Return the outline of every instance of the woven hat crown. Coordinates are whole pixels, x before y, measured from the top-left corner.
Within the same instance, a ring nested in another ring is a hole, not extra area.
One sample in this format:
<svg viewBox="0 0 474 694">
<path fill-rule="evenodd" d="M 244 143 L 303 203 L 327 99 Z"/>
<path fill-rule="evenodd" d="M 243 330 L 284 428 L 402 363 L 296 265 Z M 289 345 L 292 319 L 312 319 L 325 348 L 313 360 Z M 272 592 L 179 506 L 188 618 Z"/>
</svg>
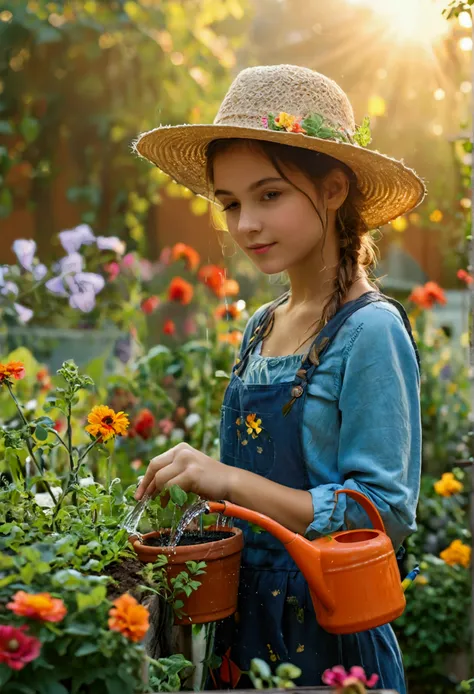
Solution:
<svg viewBox="0 0 474 694">
<path fill-rule="evenodd" d="M 222 103 L 214 121 L 214 125 L 219 125 L 262 128 L 262 118 L 270 113 L 277 114 L 283 112 L 304 118 L 312 114 L 319 114 L 334 127 L 340 126 L 351 135 L 355 132 L 355 124 L 353 110 L 348 98 L 342 89 L 330 78 L 307 68 L 291 65 L 275 65 L 248 68 L 241 71 L 231 85 Z"/>
</svg>

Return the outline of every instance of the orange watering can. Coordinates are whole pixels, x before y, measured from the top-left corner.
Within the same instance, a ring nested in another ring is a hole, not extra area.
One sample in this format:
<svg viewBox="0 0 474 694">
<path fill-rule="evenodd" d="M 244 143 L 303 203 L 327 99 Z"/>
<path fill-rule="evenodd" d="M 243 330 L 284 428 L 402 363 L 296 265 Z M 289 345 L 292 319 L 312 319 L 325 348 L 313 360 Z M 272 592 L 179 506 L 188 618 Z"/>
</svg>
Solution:
<svg viewBox="0 0 474 694">
<path fill-rule="evenodd" d="M 328 632 L 338 634 L 354 633 L 370 629 L 392 621 L 402 614 L 406 603 L 393 546 L 385 531 L 382 519 L 377 509 L 365 495 L 352 490 L 337 490 L 336 495 L 344 493 L 355 499 L 364 508 L 374 528 L 342 531 L 311 541 L 289 530 L 265 515 L 228 502 L 207 502 L 209 512 L 250 521 L 269 532 L 281 542 L 292 557 L 308 583 L 318 623 Z"/>
</svg>

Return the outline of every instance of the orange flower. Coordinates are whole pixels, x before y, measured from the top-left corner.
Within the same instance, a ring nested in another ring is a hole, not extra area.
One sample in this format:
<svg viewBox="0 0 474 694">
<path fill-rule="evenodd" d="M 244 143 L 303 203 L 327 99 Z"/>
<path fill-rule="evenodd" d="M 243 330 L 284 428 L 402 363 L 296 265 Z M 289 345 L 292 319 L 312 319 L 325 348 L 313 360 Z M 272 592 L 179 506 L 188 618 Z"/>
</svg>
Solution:
<svg viewBox="0 0 474 694">
<path fill-rule="evenodd" d="M 115 607 L 111 608 L 109 612 L 109 616 L 108 625 L 111 630 L 120 632 L 125 637 L 134 642 L 141 641 L 145 636 L 149 627 L 149 613 L 146 607 L 140 604 L 129 594 L 125 593 L 113 602 Z"/>
<path fill-rule="evenodd" d="M 228 333 L 219 334 L 218 340 L 223 343 L 227 343 L 233 346 L 239 346 L 241 342 L 242 338 L 242 332 L 235 330 L 237 331 L 226 332 Z"/>
<path fill-rule="evenodd" d="M 462 543 L 460 539 L 456 539 L 443 551 L 439 555 L 441 559 L 451 566 L 460 565 L 468 569 L 471 559 L 471 547 Z"/>
<path fill-rule="evenodd" d="M 7 382 L 7 381 L 11 383 L 12 379 L 19 380 L 25 378 L 25 367 L 23 363 L 18 361 L 13 361 L 6 364 L 0 364 L 0 383 Z"/>
<path fill-rule="evenodd" d="M 210 288 L 215 294 L 219 296 L 219 292 L 225 280 L 225 270 L 217 265 L 205 265 L 200 268 L 198 275 L 200 281 Z"/>
<path fill-rule="evenodd" d="M 239 294 L 240 289 L 239 285 L 237 281 L 232 279 L 225 279 L 219 290 L 216 294 L 221 298 L 228 296 L 235 296 Z"/>
<path fill-rule="evenodd" d="M 47 368 L 41 368 L 37 373 L 36 378 L 37 382 L 41 385 L 41 392 L 45 392 L 51 389 L 52 385 L 50 376 L 49 372 Z"/>
<path fill-rule="evenodd" d="M 7 607 L 18 615 L 49 622 L 61 622 L 67 613 L 67 609 L 64 603 L 61 599 L 54 598 L 48 593 L 43 593 L 29 594 L 23 591 L 19 591 L 14 594 L 12 602 L 7 603 Z"/>
<path fill-rule="evenodd" d="M 146 314 L 150 314 L 154 312 L 159 305 L 160 302 L 158 297 L 153 295 L 145 299 L 141 303 L 141 310 Z"/>
<path fill-rule="evenodd" d="M 189 270 L 194 271 L 198 268 L 200 261 L 200 257 L 196 250 L 189 246 L 183 243 L 178 243 L 172 248 L 171 255 L 172 261 L 176 261 L 181 259 L 185 260 L 186 266 Z"/>
<path fill-rule="evenodd" d="M 94 407 L 88 415 L 88 420 L 89 424 L 86 429 L 92 436 L 99 437 L 101 441 L 106 441 L 111 438 L 125 433 L 129 426 L 129 421 L 128 416 L 122 411 L 117 413 L 108 406 L 99 405 Z"/>
<path fill-rule="evenodd" d="M 468 285 L 472 284 L 474 280 L 474 278 L 467 272 L 463 269 L 459 269 L 457 273 L 457 277 L 462 281 L 463 281 Z"/>
<path fill-rule="evenodd" d="M 435 282 L 428 282 L 423 286 L 416 287 L 409 296 L 409 301 L 416 304 L 421 308 L 426 309 L 431 309 L 435 303 L 446 304 L 447 302 L 444 292 L 440 286 Z"/>
<path fill-rule="evenodd" d="M 180 277 L 174 277 L 169 285 L 168 294 L 168 299 L 171 301 L 176 301 L 184 305 L 189 304 L 192 300 L 194 291 L 192 285 L 182 278 Z"/>
<path fill-rule="evenodd" d="M 240 315 L 240 311 L 236 303 L 228 305 L 223 304 L 217 307 L 215 314 L 216 318 L 220 319 L 233 320 L 237 319 Z"/>
<path fill-rule="evenodd" d="M 300 121 L 296 121 L 288 130 L 289 132 L 306 134 L 306 130 L 305 129 L 301 127 Z"/>
</svg>

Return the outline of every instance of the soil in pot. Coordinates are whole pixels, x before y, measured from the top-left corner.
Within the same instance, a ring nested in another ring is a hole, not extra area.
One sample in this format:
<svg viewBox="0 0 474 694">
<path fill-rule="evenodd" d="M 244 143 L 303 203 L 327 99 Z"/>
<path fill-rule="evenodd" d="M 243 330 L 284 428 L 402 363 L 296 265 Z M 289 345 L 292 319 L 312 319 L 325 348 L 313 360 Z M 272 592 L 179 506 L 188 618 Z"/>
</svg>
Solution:
<svg viewBox="0 0 474 694">
<path fill-rule="evenodd" d="M 198 531 L 185 531 L 176 547 L 186 546 L 192 546 L 221 540 L 232 537 L 233 533 L 229 532 L 213 531 L 207 531 L 202 534 Z M 157 537 L 150 537 L 146 539 L 144 543 L 146 546 L 159 547 L 170 547 L 170 534 L 163 534 Z"/>
<path fill-rule="evenodd" d="M 105 567 L 103 574 L 111 577 L 114 582 L 110 582 L 107 586 L 107 596 L 110 600 L 114 600 L 124 593 L 128 592 L 139 601 L 141 601 L 141 592 L 138 587 L 145 582 L 139 574 L 144 568 L 143 563 L 136 559 L 131 559 L 127 558 L 120 561 L 114 562 Z"/>
</svg>

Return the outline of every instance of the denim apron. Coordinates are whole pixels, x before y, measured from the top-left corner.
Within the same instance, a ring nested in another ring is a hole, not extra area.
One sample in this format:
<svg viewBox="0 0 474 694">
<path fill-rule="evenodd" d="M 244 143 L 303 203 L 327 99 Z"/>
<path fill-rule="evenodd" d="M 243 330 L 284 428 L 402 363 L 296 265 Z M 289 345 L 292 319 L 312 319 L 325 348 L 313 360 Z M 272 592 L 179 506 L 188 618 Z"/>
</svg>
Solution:
<svg viewBox="0 0 474 694">
<path fill-rule="evenodd" d="M 330 634 L 318 625 L 307 584 L 302 574 L 282 544 L 266 531 L 258 533 L 247 522 L 236 520 L 235 524 L 243 530 L 244 540 L 237 614 L 217 624 L 215 654 L 224 658 L 221 669 L 213 672 L 214 685 L 222 688 L 235 687 L 236 673 L 249 669 L 251 659 L 259 658 L 275 666 L 286 661 L 301 668 L 302 674 L 295 683 L 299 686 L 316 686 L 322 684 L 321 676 L 325 669 L 340 664 L 348 668 L 355 665 L 361 665 L 368 674 L 376 673 L 380 676 L 378 687 L 405 694 L 404 673 L 398 644 L 389 624 L 361 633 L 340 636 Z M 311 486 L 305 464 L 302 443 L 302 426 L 307 384 L 313 376 L 324 353 L 345 321 L 357 310 L 375 301 L 389 301 L 399 309 L 419 360 L 417 349 L 412 336 L 409 320 L 402 305 L 378 292 L 372 291 L 342 306 L 316 338 L 296 374 L 293 383 L 245 384 L 240 377 L 255 346 L 270 333 L 275 308 L 286 300 L 286 295 L 270 306 L 262 316 L 233 371 L 224 399 L 221 416 L 221 462 L 247 470 L 294 489 L 309 490 Z M 244 687 L 250 682 L 244 676 L 237 686 Z"/>
</svg>

